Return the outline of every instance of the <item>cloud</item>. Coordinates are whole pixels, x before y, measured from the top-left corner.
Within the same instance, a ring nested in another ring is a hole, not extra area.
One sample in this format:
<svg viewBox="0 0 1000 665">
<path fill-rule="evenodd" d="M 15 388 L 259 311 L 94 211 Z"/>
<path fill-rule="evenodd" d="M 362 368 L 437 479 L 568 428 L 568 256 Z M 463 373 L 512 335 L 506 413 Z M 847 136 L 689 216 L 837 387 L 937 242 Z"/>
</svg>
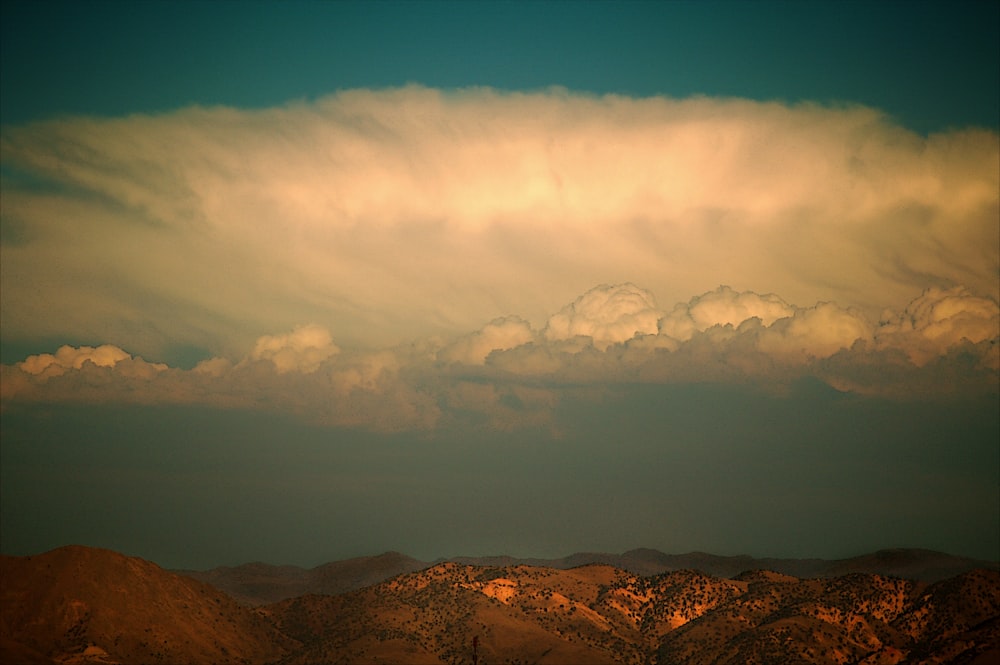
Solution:
<svg viewBox="0 0 1000 665">
<path fill-rule="evenodd" d="M 727 286 L 721 286 L 715 290 L 692 298 L 689 302 L 676 305 L 671 312 L 659 321 L 659 333 L 682 342 L 691 340 L 697 335 L 708 336 L 717 342 L 732 345 L 739 336 L 742 344 L 781 361 L 801 363 L 813 358 L 825 358 L 858 342 L 872 341 L 874 327 L 863 312 L 854 308 L 843 308 L 833 303 L 825 302 L 809 307 L 796 307 L 774 294 L 758 294 L 752 291 L 738 292 Z"/>
<path fill-rule="evenodd" d="M 758 336 L 758 348 L 769 355 L 785 357 L 824 358 L 842 350 L 851 348 L 857 342 L 869 342 L 872 337 L 872 325 L 860 311 L 842 308 L 832 303 L 820 303 L 812 307 L 798 310 L 794 315 L 777 320 Z"/>
<path fill-rule="evenodd" d="M 438 357 L 443 361 L 482 365 L 491 352 L 517 347 L 532 341 L 535 335 L 529 322 L 516 316 L 509 316 L 495 319 L 478 331 L 462 337 L 440 351 Z"/>
<path fill-rule="evenodd" d="M 512 315 L 498 318 L 476 331 L 450 340 L 434 338 L 376 350 L 339 350 L 328 330 L 316 325 L 297 326 L 291 332 L 260 336 L 240 358 L 209 358 L 188 371 L 147 362 L 113 346 L 60 348 L 56 353 L 31 356 L 19 364 L 1 366 L 4 406 L 17 402 L 186 403 L 219 407 L 280 411 L 323 425 L 383 430 L 422 430 L 462 423 L 502 430 L 529 426 L 557 429 L 562 400 L 593 391 L 596 400 L 610 386 L 640 383 L 669 384 L 697 383 L 742 384 L 781 390 L 808 376 L 841 390 L 873 395 L 938 397 L 995 392 L 1000 364 L 1000 315 L 997 302 L 961 288 L 928 290 L 911 301 L 901 314 L 886 313 L 876 324 L 859 310 L 823 301 L 810 306 L 791 305 L 778 295 L 736 290 L 723 286 L 675 305 L 668 314 L 658 310 L 652 293 L 631 283 L 596 286 L 554 313 L 542 333 L 534 331 L 525 319 Z"/>
<path fill-rule="evenodd" d="M 751 292 L 737 293 L 727 286 L 721 286 L 714 291 L 692 298 L 687 304 L 677 304 L 670 313 L 659 321 L 659 331 L 663 334 L 682 341 L 688 340 L 696 333 L 717 325 L 729 325 L 737 327 L 749 319 L 756 318 L 765 326 L 769 326 L 779 319 L 794 315 L 796 309 L 774 294 L 761 295 Z"/>
<path fill-rule="evenodd" d="M 655 334 L 660 313 L 651 293 L 630 283 L 612 286 L 602 285 L 592 289 L 558 312 L 549 319 L 543 333 L 547 340 L 567 340 L 577 337 L 589 337 L 596 348 L 603 350 L 612 344 L 621 343 L 637 335 Z"/>
<path fill-rule="evenodd" d="M 880 348 L 901 348 L 915 364 L 923 365 L 964 341 L 972 343 L 995 340 L 1000 336 L 1000 307 L 995 300 L 973 295 L 966 288 L 959 286 L 948 289 L 930 288 L 909 304 L 902 314 L 897 315 L 889 311 L 885 312 L 876 333 L 876 341 Z"/>
<path fill-rule="evenodd" d="M 40 375 L 44 374 L 50 376 L 61 375 L 69 369 L 80 369 L 86 361 L 102 367 L 112 367 L 122 360 L 131 359 L 130 355 L 121 349 L 112 345 L 103 345 L 96 348 L 87 346 L 76 348 L 64 344 L 55 354 L 42 354 L 30 356 L 18 365 L 22 370 L 33 375 Z"/>
<path fill-rule="evenodd" d="M 292 333 L 277 335 L 266 335 L 259 338 L 249 356 L 250 360 L 259 361 L 263 360 L 271 362 L 279 374 L 294 371 L 305 373 L 315 372 L 325 360 L 341 351 L 333 342 L 329 331 L 321 326 L 312 324 L 296 328 Z"/>
<path fill-rule="evenodd" d="M 740 284 L 799 303 L 832 302 L 859 308 L 874 320 L 885 306 L 899 311 L 920 290 L 963 285 L 982 297 L 1000 298 L 997 237 L 1000 141 L 995 131 L 957 130 L 923 137 L 904 130 L 874 108 L 755 102 L 737 99 L 589 96 L 559 89 L 525 94 L 479 89 L 450 91 L 410 88 L 348 91 L 313 101 L 257 110 L 191 107 L 161 114 L 108 118 L 65 118 L 2 129 L 2 313 L 5 340 L 100 339 L 148 358 L 167 359 L 172 348 L 195 347 L 217 357 L 238 357 L 260 337 L 310 321 L 328 330 L 343 348 L 381 348 L 435 335 L 453 339 L 499 316 L 515 315 L 548 331 L 548 340 L 590 329 L 598 346 L 619 343 L 627 332 L 648 332 L 649 315 L 606 322 L 558 309 L 595 283 L 636 282 L 669 304 L 723 283 Z M 706 301 L 679 338 L 742 313 L 713 312 Z M 763 295 L 742 305 L 766 322 L 783 306 Z M 478 363 L 481 350 L 470 341 L 455 358 Z"/>
<path fill-rule="evenodd" d="M 400 368 L 400 361 L 390 350 L 381 352 L 358 354 L 349 360 L 338 364 L 332 373 L 331 379 L 334 390 L 338 395 L 345 395 L 355 391 L 382 392 L 384 386 L 387 382 L 395 379 Z"/>
<path fill-rule="evenodd" d="M 52 401 L 100 401 L 122 399 L 122 392 L 134 391 L 132 397 L 122 401 L 156 402 L 162 397 L 145 387 L 159 376 L 170 372 L 170 368 L 164 363 L 150 363 L 113 345 L 73 347 L 65 344 L 54 353 L 32 355 L 13 366 L 3 365 L 0 380 L 0 393 L 5 403 L 17 399 Z"/>
</svg>

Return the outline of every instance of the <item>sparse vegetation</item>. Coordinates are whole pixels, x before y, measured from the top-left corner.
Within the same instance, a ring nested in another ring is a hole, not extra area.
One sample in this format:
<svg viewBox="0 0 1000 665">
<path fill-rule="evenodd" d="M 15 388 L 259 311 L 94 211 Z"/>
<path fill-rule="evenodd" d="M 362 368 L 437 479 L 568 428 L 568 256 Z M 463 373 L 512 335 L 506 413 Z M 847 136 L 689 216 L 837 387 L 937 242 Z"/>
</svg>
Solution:
<svg viewBox="0 0 1000 665">
<path fill-rule="evenodd" d="M 924 663 L 969 662 L 1000 645 L 1000 572 L 980 569 L 933 584 L 873 574 L 854 573 L 832 578 L 801 579 L 762 570 L 728 579 L 686 569 L 643 577 L 602 564 L 562 570 L 521 565 L 480 567 L 447 562 L 346 593 L 331 595 L 309 594 L 254 608 L 240 605 L 208 586 L 115 553 L 83 548 L 67 548 L 34 558 L 3 557 L 2 662 L 141 663 L 197 662 L 302 665 L 313 663 L 470 663 L 472 638 L 478 637 L 479 665 L 506 663 L 618 663 L 637 665 L 721 663 Z"/>
</svg>

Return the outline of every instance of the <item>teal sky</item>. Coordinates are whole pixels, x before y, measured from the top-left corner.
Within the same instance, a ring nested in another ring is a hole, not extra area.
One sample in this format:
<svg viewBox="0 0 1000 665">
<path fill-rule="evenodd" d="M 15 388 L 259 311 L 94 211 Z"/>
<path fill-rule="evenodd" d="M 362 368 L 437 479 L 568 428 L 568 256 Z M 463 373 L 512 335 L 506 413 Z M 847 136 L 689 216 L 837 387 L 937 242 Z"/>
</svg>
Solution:
<svg viewBox="0 0 1000 665">
<path fill-rule="evenodd" d="M 2 26 L 2 122 L 19 123 L 59 114 L 117 115 L 164 111 L 191 104 L 263 107 L 351 88 L 400 86 L 411 82 L 441 88 L 488 86 L 515 91 L 560 86 L 579 91 L 684 97 L 696 94 L 770 100 L 862 103 L 882 109 L 921 133 L 970 124 L 996 128 L 1000 115 L 998 5 L 992 2 L 470 2 L 248 2 L 4 2 Z"/>
<path fill-rule="evenodd" d="M 545 557 L 636 548 L 795 557 L 845 557 L 891 547 L 919 547 L 1000 560 L 1000 51 L 998 2 L 4 2 L 0 13 L 0 549 L 26 555 L 73 542 L 111 548 L 171 567 L 205 568 L 254 560 L 304 565 L 395 549 L 420 558 L 504 554 Z"/>
</svg>

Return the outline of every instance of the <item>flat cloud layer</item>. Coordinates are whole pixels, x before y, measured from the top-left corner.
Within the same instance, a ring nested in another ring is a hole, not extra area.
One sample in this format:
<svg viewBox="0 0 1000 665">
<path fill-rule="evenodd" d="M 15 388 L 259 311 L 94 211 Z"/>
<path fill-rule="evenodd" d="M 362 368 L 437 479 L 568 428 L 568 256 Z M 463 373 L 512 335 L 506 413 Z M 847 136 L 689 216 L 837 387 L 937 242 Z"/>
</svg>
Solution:
<svg viewBox="0 0 1000 665">
<path fill-rule="evenodd" d="M 990 338 L 1000 267 L 997 233 L 1000 143 L 995 132 L 965 128 L 922 138 L 871 108 L 752 102 L 740 99 L 595 97 L 558 90 L 519 95 L 474 88 L 451 92 L 408 87 L 380 91 L 358 90 L 261 111 L 194 107 L 154 116 L 61 119 L 2 129 L 2 315 L 6 340 L 59 339 L 114 346 L 151 359 L 167 361 L 171 348 L 199 348 L 207 355 L 245 361 L 242 372 L 265 360 L 286 379 L 298 370 L 344 364 L 337 386 L 381 386 L 411 363 L 392 348 L 435 336 L 454 344 L 440 359 L 484 365 L 498 349 L 509 366 L 566 371 L 564 356 L 578 335 L 591 336 L 593 351 L 604 353 L 640 333 L 663 347 L 724 335 L 709 326 L 732 324 L 730 344 L 753 336 L 753 347 L 769 357 L 830 357 L 852 339 L 906 348 L 911 360 L 923 364 L 959 341 L 973 319 L 985 327 L 972 337 Z M 901 311 L 928 287 L 946 293 L 961 316 L 919 305 L 875 331 L 883 307 Z M 738 301 L 719 291 L 665 314 L 654 303 L 677 303 L 721 284 L 755 291 Z M 635 292 L 585 294 L 594 284 L 640 284 Z M 198 375 L 224 380 L 217 362 Z M 790 304 L 832 303 L 802 310 Z"/>
</svg>

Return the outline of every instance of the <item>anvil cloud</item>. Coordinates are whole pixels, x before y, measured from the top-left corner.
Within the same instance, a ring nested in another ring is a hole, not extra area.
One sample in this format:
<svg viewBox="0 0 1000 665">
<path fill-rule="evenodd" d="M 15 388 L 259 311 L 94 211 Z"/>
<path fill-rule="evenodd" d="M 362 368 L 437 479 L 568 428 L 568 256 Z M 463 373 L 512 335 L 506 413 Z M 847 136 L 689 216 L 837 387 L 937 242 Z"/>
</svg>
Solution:
<svg viewBox="0 0 1000 665">
<path fill-rule="evenodd" d="M 491 350 L 525 345 L 531 328 L 547 343 L 590 334 L 598 351 L 623 341 L 621 330 L 651 335 L 658 319 L 653 302 L 607 300 L 606 307 L 633 307 L 626 325 L 591 315 L 592 299 L 568 303 L 598 284 L 636 284 L 666 307 L 727 284 L 761 299 L 749 308 L 765 327 L 757 346 L 828 356 L 853 338 L 874 342 L 870 328 L 886 307 L 901 312 L 926 289 L 965 289 L 968 297 L 995 303 L 998 294 L 998 135 L 973 128 L 919 136 L 869 107 L 755 102 L 741 99 L 590 96 L 559 89 L 511 94 L 478 87 L 449 92 L 415 87 L 352 91 L 264 110 L 188 107 L 170 113 L 109 118 L 71 117 L 3 128 L 3 316 L 6 340 L 61 339 L 79 346 L 110 344 L 156 362 L 171 362 L 172 348 L 199 348 L 202 357 L 274 359 L 283 370 L 353 360 L 350 351 L 371 353 L 435 337 L 443 345 L 479 329 L 443 355 L 458 361 L 483 362 Z M 661 332 L 681 342 L 698 329 L 707 301 L 667 315 Z M 807 318 L 789 303 L 809 307 L 822 301 L 833 304 Z M 791 322 L 775 329 L 776 316 Z"/>
</svg>

